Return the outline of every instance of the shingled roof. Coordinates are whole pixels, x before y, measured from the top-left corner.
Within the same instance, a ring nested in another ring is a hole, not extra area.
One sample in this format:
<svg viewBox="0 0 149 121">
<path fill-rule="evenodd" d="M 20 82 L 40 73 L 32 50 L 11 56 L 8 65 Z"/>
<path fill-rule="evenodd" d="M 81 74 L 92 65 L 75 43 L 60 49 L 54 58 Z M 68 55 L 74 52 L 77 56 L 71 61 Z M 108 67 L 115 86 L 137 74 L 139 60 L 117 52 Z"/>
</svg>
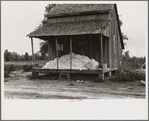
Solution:
<svg viewBox="0 0 149 121">
<path fill-rule="evenodd" d="M 93 12 L 106 11 L 110 11 L 114 6 L 114 4 L 58 4 L 53 8 L 52 8 L 46 16 L 49 17 L 58 15 L 69 14 L 74 13 L 72 14 L 79 13 Z"/>
<path fill-rule="evenodd" d="M 54 23 L 49 23 L 45 25 L 37 30 L 33 32 L 26 36 L 32 37 L 40 37 L 38 38 L 45 36 L 51 36 L 72 35 L 90 34 L 101 34 L 106 30 L 108 25 L 109 25 L 110 20 L 108 19 L 106 20 L 101 20 L 84 21 L 74 22 L 64 23 L 66 22 L 62 23 L 58 23 L 52 24 Z"/>
</svg>

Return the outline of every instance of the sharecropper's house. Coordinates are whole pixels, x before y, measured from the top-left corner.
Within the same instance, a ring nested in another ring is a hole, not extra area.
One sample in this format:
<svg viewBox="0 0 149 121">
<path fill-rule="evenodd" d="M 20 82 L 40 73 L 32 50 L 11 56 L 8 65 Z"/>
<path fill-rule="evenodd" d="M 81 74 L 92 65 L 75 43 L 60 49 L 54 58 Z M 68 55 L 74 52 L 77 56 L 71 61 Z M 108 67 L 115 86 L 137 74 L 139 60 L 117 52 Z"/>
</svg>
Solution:
<svg viewBox="0 0 149 121">
<path fill-rule="evenodd" d="M 48 46 L 49 60 L 53 60 L 56 58 L 57 65 L 55 69 L 34 68 L 32 71 L 34 76 L 41 72 L 58 73 L 60 74 L 67 73 L 68 75 L 73 73 L 92 74 L 96 74 L 100 77 L 104 77 L 104 73 L 109 73 L 110 76 L 112 71 L 116 71 L 121 65 L 122 59 L 122 49 L 124 49 L 124 45 L 121 33 L 119 22 L 119 18 L 116 4 L 58 4 L 50 10 L 46 16 L 48 21 L 49 22 L 37 30 L 32 32 L 28 35 L 31 39 L 33 45 L 33 38 L 38 38 L 44 40 L 48 42 Z M 73 68 L 73 53 L 86 56 L 91 59 L 95 59 L 101 65 L 100 68 L 94 70 L 86 69 L 81 70 Z M 60 69 L 60 63 L 58 57 L 69 54 L 70 56 L 69 69 Z"/>
</svg>

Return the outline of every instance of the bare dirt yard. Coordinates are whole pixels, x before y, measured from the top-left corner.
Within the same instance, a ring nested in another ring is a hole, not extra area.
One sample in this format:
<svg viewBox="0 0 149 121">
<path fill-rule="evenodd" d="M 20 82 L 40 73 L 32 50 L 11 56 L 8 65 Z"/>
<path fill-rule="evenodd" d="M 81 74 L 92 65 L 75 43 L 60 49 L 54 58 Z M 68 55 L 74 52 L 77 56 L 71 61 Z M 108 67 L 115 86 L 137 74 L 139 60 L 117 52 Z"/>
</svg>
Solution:
<svg viewBox="0 0 149 121">
<path fill-rule="evenodd" d="M 145 86 L 143 86 L 140 80 L 138 80 L 131 82 L 125 82 L 111 81 L 107 78 L 103 83 L 98 83 L 91 80 L 83 80 L 83 82 L 82 82 L 75 80 L 71 80 L 72 85 L 67 79 L 57 80 L 59 79 L 54 76 L 45 76 L 41 75 L 38 79 L 33 79 L 29 76 L 31 76 L 31 72 L 13 71 L 10 75 L 10 77 L 4 79 L 4 93 L 5 99 L 118 99 L 141 98 L 145 98 Z"/>
</svg>

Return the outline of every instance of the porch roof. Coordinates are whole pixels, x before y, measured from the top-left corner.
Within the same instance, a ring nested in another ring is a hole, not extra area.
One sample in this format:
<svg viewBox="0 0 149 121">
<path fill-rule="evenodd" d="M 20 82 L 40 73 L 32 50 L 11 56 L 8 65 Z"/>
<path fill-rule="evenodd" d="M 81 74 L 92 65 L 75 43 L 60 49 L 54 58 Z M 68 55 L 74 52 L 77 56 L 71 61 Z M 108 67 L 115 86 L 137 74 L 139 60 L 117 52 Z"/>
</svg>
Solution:
<svg viewBox="0 0 149 121">
<path fill-rule="evenodd" d="M 75 35 L 92 34 L 103 34 L 104 36 L 105 31 L 107 28 L 109 24 L 110 20 L 108 19 L 105 20 L 101 19 L 102 20 L 83 21 L 62 23 L 49 23 L 43 26 L 27 35 L 27 36 L 32 37 L 41 38 L 39 37 L 50 36 L 60 36 L 71 35 Z"/>
</svg>

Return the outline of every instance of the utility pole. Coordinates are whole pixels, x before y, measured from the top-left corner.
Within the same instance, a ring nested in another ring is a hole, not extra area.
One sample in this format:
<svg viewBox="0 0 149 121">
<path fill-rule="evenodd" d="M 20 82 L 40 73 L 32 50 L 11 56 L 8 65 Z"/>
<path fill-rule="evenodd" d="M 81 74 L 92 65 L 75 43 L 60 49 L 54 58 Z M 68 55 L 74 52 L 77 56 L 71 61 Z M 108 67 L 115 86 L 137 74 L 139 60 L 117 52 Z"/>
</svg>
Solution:
<svg viewBox="0 0 149 121">
<path fill-rule="evenodd" d="M 138 50 L 137 52 L 137 59 L 138 57 Z"/>
</svg>

